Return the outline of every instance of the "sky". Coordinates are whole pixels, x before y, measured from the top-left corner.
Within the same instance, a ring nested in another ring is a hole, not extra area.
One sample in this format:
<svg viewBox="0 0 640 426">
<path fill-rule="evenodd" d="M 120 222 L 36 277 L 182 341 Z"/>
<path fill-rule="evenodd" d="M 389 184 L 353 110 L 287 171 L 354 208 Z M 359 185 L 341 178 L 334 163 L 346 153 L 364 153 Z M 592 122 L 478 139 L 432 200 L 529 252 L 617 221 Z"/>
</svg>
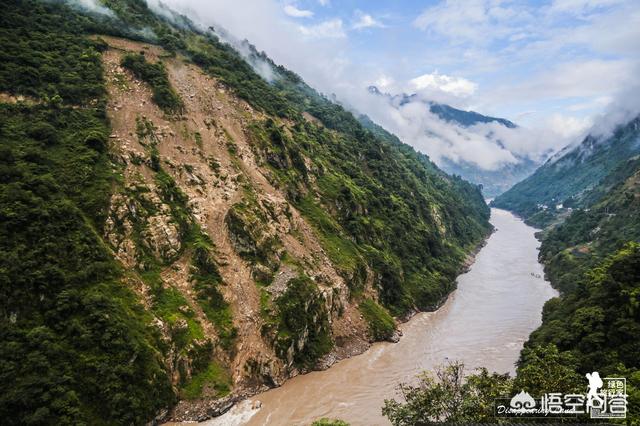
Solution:
<svg viewBox="0 0 640 426">
<path fill-rule="evenodd" d="M 203 24 L 223 27 L 236 37 L 248 40 L 276 61 L 298 73 L 311 85 L 325 94 L 334 94 L 344 104 L 367 114 L 408 143 L 432 156 L 436 162 L 442 157 L 471 162 L 482 168 L 490 169 L 518 161 L 514 156 L 522 155 L 541 160 L 551 152 L 582 137 L 604 111 L 610 111 L 615 100 L 640 83 L 640 3 L 636 0 L 553 0 L 543 1 L 477 0 L 162 0 L 167 5 Z M 370 84 L 389 94 L 416 93 L 420 99 L 447 103 L 453 106 L 508 119 L 518 124 L 520 128 L 508 131 L 489 124 L 471 129 L 453 128 L 430 114 L 423 103 L 400 107 L 372 99 L 366 89 Z M 500 133 L 503 148 L 496 144 L 496 132 Z"/>
</svg>

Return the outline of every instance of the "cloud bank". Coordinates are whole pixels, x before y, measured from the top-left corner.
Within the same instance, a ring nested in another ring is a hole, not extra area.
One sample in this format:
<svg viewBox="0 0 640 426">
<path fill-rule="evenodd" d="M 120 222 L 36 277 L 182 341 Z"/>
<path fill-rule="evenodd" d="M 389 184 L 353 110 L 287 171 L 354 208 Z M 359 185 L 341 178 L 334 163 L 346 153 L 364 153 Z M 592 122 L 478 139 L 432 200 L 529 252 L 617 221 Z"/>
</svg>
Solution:
<svg viewBox="0 0 640 426">
<path fill-rule="evenodd" d="M 640 38 L 640 13 L 629 1 L 557 0 L 544 4 L 494 0 L 442 1 L 423 10 L 407 23 L 408 29 L 426 38 L 427 60 L 416 55 L 402 62 L 380 52 L 378 61 L 370 63 L 354 58 L 354 39 L 375 31 L 390 31 L 394 28 L 386 17 L 384 24 L 372 14 L 359 10 L 331 16 L 338 4 L 324 0 L 304 3 L 304 9 L 294 3 L 275 0 L 245 0 L 241 8 L 233 0 L 165 0 L 169 6 L 207 27 L 225 28 L 239 40 L 247 39 L 279 63 L 293 70 L 321 92 L 335 96 L 345 105 L 366 114 L 409 144 L 431 156 L 437 162 L 443 158 L 469 162 L 489 171 L 525 156 L 538 160 L 584 134 L 591 124 L 590 111 L 600 109 L 610 101 L 612 92 L 635 77 L 633 63 L 626 55 L 640 53 L 640 43 L 630 43 Z M 422 100 L 428 100 L 499 116 L 504 115 L 525 126 L 510 130 L 494 123 L 464 128 L 447 123 L 430 113 Z M 416 93 L 421 101 L 400 106 L 373 97 L 365 89 L 371 83 L 391 93 Z M 269 70 L 253 64 L 260 74 L 269 79 Z M 525 79 L 517 67 L 526 68 L 530 74 Z M 553 101 L 564 107 L 555 110 L 549 106 Z M 608 56 L 597 57 L 590 53 L 597 51 Z M 502 75 L 496 71 L 504 68 L 508 74 Z M 635 21 L 638 25 L 619 25 Z M 431 64 L 419 67 L 415 63 Z M 418 72 L 405 71 L 420 68 Z"/>
</svg>

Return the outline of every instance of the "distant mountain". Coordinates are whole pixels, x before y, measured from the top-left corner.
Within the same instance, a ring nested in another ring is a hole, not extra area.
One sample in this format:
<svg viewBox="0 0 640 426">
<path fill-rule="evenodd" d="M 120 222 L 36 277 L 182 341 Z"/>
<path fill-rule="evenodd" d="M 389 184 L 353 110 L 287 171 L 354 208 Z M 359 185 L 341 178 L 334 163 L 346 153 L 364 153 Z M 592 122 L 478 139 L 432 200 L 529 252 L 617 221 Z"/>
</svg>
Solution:
<svg viewBox="0 0 640 426">
<path fill-rule="evenodd" d="M 539 164 L 532 160 L 512 152 L 513 156 L 519 161 L 514 164 L 506 164 L 495 170 L 485 170 L 475 164 L 462 160 L 454 161 L 446 157 L 441 158 L 439 162 L 440 167 L 448 173 L 454 175 L 458 175 L 471 182 L 482 185 L 484 196 L 492 197 L 502 193 L 518 182 L 530 175 Z M 470 127 L 477 124 L 494 122 L 511 129 L 518 128 L 516 124 L 506 119 L 482 115 L 478 112 L 461 110 L 448 105 L 420 99 L 416 94 L 408 94 L 392 95 L 382 92 L 375 86 L 369 86 L 369 92 L 376 95 L 387 97 L 393 105 L 402 106 L 412 102 L 423 102 L 428 105 L 430 111 L 446 122 L 463 127 Z M 502 148 L 507 149 L 498 141 L 494 142 Z M 367 120 L 360 120 L 366 126 Z"/>
<path fill-rule="evenodd" d="M 622 164 L 629 159 L 640 154 L 640 116 L 619 127 L 608 137 L 589 135 L 577 146 L 566 150 L 550 159 L 532 175 L 495 199 L 492 205 L 511 210 L 523 216 L 533 224 L 545 225 L 554 220 L 561 212 L 578 207 L 584 207 L 594 195 L 593 189 Z"/>
<path fill-rule="evenodd" d="M 472 163 L 463 161 L 455 162 L 446 158 L 442 158 L 440 162 L 440 167 L 448 173 L 454 175 L 458 175 L 471 182 L 482 185 L 482 191 L 485 196 L 491 198 L 503 193 L 509 189 L 516 183 L 521 181 L 529 176 L 535 171 L 539 164 L 531 159 L 513 154 L 520 162 L 513 164 L 505 164 L 495 170 L 485 170 Z"/>
<path fill-rule="evenodd" d="M 430 105 L 430 111 L 442 119 L 446 121 L 466 127 L 481 123 L 497 122 L 509 128 L 515 128 L 518 126 L 507 119 L 488 116 L 483 115 L 474 111 L 467 111 L 458 109 L 445 104 L 442 104 L 431 101 L 422 101 Z M 396 103 L 401 106 L 411 102 L 421 101 L 417 94 L 408 94 L 392 95 L 382 92 L 375 86 L 369 86 L 368 91 L 373 94 L 388 97 Z"/>
</svg>

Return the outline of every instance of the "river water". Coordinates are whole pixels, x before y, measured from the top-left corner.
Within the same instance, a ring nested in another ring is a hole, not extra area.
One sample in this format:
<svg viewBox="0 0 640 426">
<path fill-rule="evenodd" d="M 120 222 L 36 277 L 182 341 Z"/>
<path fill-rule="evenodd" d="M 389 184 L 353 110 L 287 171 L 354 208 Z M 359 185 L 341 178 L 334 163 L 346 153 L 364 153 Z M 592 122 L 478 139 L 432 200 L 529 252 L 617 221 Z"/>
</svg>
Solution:
<svg viewBox="0 0 640 426">
<path fill-rule="evenodd" d="M 394 397 L 398 383 L 410 381 L 422 370 L 430 370 L 439 365 L 455 360 L 462 360 L 468 369 L 484 366 L 496 372 L 514 372 L 514 364 L 527 337 L 541 322 L 541 310 L 544 302 L 557 294 L 544 279 L 541 265 L 537 262 L 538 242 L 534 237 L 535 230 L 507 211 L 492 208 L 491 222 L 496 228 L 469 271 L 458 278 L 458 288 L 437 312 L 419 314 L 402 326 L 403 336 L 399 343 L 376 343 L 364 354 L 341 361 L 326 371 L 314 372 L 291 379 L 279 388 L 270 390 L 238 405 L 224 416 L 208 421 L 207 425 L 309 425 L 313 420 L 323 417 L 340 418 L 354 425 L 389 425 L 388 421 L 380 414 L 384 399 Z M 251 409 L 254 400 L 263 404 L 260 409 Z"/>
</svg>

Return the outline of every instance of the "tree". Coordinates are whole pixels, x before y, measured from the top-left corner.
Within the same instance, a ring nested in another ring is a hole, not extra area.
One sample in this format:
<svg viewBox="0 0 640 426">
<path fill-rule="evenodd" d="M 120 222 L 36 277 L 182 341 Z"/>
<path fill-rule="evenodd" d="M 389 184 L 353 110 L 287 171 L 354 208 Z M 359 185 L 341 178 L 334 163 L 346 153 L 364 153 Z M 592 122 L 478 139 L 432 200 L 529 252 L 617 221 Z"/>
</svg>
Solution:
<svg viewBox="0 0 640 426">
<path fill-rule="evenodd" d="M 419 382 L 416 386 L 404 383 L 399 386 L 399 391 L 405 403 L 394 400 L 386 400 L 381 412 L 396 426 L 404 426 L 445 422 L 461 423 L 478 422 L 484 422 L 493 420 L 493 403 L 496 398 L 508 395 L 511 391 L 512 380 L 508 374 L 489 373 L 485 368 L 479 369 L 477 374 L 465 377 L 463 363 L 457 361 L 448 365 L 437 368 L 434 376 L 427 372 L 423 372 L 418 378 Z"/>
<path fill-rule="evenodd" d="M 571 393 L 584 391 L 586 384 L 585 379 L 577 373 L 578 369 L 575 358 L 568 352 L 560 352 L 554 344 L 543 346 L 525 347 L 522 353 L 520 364 L 514 384 L 514 391 L 524 390 L 530 394 L 536 396 L 552 392 Z"/>
</svg>

